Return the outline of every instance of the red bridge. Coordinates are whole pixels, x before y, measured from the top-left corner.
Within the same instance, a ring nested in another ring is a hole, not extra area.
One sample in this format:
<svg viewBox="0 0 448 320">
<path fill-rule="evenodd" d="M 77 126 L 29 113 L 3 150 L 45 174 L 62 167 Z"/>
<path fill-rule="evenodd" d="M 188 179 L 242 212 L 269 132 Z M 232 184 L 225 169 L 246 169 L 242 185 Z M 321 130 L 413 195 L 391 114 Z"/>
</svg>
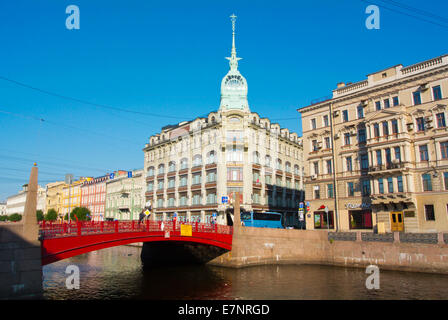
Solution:
<svg viewBox="0 0 448 320">
<path fill-rule="evenodd" d="M 138 242 L 187 243 L 207 245 L 231 251 L 233 227 L 224 225 L 197 223 L 188 223 L 169 221 L 151 221 L 147 220 L 140 224 L 136 221 L 123 221 L 54 223 L 44 222 L 40 224 L 40 235 L 42 255 L 42 266 L 61 260 L 95 250 Z"/>
</svg>

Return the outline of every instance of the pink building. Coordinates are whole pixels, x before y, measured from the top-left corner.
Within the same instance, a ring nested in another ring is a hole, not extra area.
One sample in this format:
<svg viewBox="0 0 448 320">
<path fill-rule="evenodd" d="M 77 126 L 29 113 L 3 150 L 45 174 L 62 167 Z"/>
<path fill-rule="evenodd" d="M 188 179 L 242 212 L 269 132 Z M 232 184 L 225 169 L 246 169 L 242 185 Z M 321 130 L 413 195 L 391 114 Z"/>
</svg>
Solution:
<svg viewBox="0 0 448 320">
<path fill-rule="evenodd" d="M 104 219 L 105 208 L 106 190 L 106 183 L 109 179 L 109 175 L 105 175 L 100 177 L 94 178 L 84 182 L 81 187 L 81 206 L 89 209 L 91 213 L 92 220 L 97 221 L 103 221 Z"/>
</svg>

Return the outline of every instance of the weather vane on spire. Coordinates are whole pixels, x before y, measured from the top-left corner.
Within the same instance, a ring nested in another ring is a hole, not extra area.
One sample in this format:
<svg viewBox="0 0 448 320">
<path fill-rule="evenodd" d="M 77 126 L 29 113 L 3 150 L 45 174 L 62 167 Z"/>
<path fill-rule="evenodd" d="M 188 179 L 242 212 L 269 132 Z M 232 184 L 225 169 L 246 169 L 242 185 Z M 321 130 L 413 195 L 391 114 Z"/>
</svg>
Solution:
<svg viewBox="0 0 448 320">
<path fill-rule="evenodd" d="M 234 14 L 233 13 L 230 17 L 232 22 L 232 29 L 234 33 L 235 31 L 235 25 L 237 16 Z"/>
<path fill-rule="evenodd" d="M 233 14 L 229 17 L 231 18 L 233 34 L 232 32 L 232 45 L 231 56 L 230 58 L 226 58 L 230 61 L 230 66 L 231 70 L 236 70 L 238 67 L 238 60 L 242 59 L 236 56 L 235 37 L 235 24 L 237 16 L 234 14 Z"/>
</svg>

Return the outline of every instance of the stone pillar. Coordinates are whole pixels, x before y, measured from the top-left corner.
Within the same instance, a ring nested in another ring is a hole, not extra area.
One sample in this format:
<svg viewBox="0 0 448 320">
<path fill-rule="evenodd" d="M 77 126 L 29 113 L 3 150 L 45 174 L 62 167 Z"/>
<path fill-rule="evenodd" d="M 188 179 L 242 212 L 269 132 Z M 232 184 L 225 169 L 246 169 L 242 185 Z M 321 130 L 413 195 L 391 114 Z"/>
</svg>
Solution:
<svg viewBox="0 0 448 320">
<path fill-rule="evenodd" d="M 234 204 L 234 214 L 233 223 L 234 233 L 236 233 L 237 229 L 239 232 L 241 224 L 240 211 L 240 196 L 239 192 L 236 192 L 234 196 L 235 197 Z"/>
<path fill-rule="evenodd" d="M 37 205 L 38 178 L 38 169 L 36 165 L 34 165 L 31 170 L 28 187 L 28 191 L 26 196 L 26 200 L 23 217 L 23 235 L 26 239 L 30 241 L 34 241 L 38 240 L 38 234 L 39 230 L 36 213 Z"/>
</svg>

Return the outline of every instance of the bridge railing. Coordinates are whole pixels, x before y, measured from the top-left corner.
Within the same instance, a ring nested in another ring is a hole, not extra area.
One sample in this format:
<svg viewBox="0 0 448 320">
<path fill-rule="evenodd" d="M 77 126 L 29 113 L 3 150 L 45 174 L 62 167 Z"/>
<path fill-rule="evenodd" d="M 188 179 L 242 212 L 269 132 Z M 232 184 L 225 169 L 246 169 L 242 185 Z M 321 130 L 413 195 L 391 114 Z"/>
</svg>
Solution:
<svg viewBox="0 0 448 320">
<path fill-rule="evenodd" d="M 140 223 L 137 221 L 103 221 L 99 222 L 91 221 L 73 222 L 69 223 L 49 222 L 43 221 L 39 223 L 40 239 L 45 239 L 65 237 L 87 235 L 114 233 L 139 232 L 170 232 L 180 235 L 181 225 L 191 225 L 192 232 L 207 233 L 232 234 L 233 230 L 231 226 L 193 222 L 167 221 L 157 221 L 147 220 Z"/>
</svg>

